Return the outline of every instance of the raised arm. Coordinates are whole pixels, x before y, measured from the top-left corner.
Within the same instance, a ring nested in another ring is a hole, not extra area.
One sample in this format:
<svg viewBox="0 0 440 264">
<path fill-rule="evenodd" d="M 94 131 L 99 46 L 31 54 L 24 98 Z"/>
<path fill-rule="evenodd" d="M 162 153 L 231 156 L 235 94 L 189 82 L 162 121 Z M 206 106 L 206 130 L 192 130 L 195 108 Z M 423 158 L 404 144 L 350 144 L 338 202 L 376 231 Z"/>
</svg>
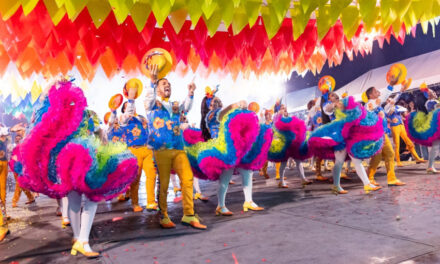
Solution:
<svg viewBox="0 0 440 264">
<path fill-rule="evenodd" d="M 182 111 L 186 113 L 192 108 L 194 93 L 196 87 L 194 83 L 192 83 L 188 85 L 188 95 L 180 106 L 180 111 Z"/>
</svg>

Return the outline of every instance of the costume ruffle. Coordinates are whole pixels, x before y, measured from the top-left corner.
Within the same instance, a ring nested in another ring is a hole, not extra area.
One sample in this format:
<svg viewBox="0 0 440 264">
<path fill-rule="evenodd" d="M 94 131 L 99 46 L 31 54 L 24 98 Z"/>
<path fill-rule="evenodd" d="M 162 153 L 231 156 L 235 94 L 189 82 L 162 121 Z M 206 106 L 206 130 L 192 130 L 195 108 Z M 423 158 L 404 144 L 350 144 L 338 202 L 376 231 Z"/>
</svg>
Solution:
<svg viewBox="0 0 440 264">
<path fill-rule="evenodd" d="M 242 159 L 238 167 L 248 170 L 257 170 L 261 169 L 266 161 L 269 150 L 273 137 L 273 133 L 271 125 L 261 124 L 260 127 L 259 133 L 251 149 Z"/>
<path fill-rule="evenodd" d="M 432 142 L 440 139 L 440 135 L 439 124 L 440 120 L 439 117 L 440 109 L 435 109 L 427 114 L 423 112 L 413 112 L 408 115 L 405 121 L 405 126 L 407 133 L 411 140 L 418 144 L 428 146 L 432 146 Z"/>
<path fill-rule="evenodd" d="M 307 145 L 306 141 L 307 137 L 306 138 L 307 129 L 305 122 L 296 117 L 282 117 L 280 114 L 275 117 L 273 130 L 274 134 L 272 142 L 269 151 L 268 156 L 268 160 L 275 162 L 282 162 L 286 161 L 291 157 L 297 159 L 306 159 L 310 156 Z"/>
<path fill-rule="evenodd" d="M 259 129 L 258 118 L 255 113 L 247 110 L 235 109 L 227 113 L 223 118 L 221 123 L 218 137 L 204 142 L 200 130 L 186 129 L 183 133 L 185 148 L 189 160 L 195 176 L 201 179 L 217 180 L 223 171 L 237 166 L 241 160 L 251 149 L 259 133 Z"/>
<path fill-rule="evenodd" d="M 361 159 L 369 158 L 379 152 L 383 145 L 383 140 L 384 132 L 382 119 L 372 112 L 366 111 L 360 104 L 355 102 L 353 97 L 350 96 L 342 100 L 346 110 L 335 120 L 318 128 L 312 132 L 308 141 L 308 145 L 310 152 L 314 155 L 323 159 L 334 159 L 334 151 L 342 150 L 346 148 L 348 154 L 356 158 Z"/>
<path fill-rule="evenodd" d="M 18 180 L 21 187 L 37 192 L 45 194 L 53 198 L 60 198 L 66 196 L 69 192 L 74 190 L 85 195 L 92 201 L 108 200 L 127 190 L 130 184 L 136 177 L 138 168 L 136 159 L 127 149 L 125 145 L 110 143 L 104 146 L 96 139 L 84 132 L 84 126 L 88 125 L 88 120 L 83 120 L 89 117 L 86 111 L 87 102 L 82 90 L 74 86 L 69 82 L 60 83 L 58 90 L 55 86 L 49 90 L 48 99 L 37 112 L 40 118 L 23 142 L 19 147 L 18 159 L 13 167 L 19 169 L 21 163 L 21 172 Z"/>
</svg>

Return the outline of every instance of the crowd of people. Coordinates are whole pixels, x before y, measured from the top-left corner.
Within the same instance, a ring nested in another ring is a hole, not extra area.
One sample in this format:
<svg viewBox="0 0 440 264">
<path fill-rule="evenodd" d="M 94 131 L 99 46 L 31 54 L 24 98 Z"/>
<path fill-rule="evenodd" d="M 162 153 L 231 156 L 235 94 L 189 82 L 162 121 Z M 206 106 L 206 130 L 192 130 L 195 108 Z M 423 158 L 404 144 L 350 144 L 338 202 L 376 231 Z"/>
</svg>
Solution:
<svg viewBox="0 0 440 264">
<path fill-rule="evenodd" d="M 115 198 L 119 201 L 131 200 L 133 213 L 143 212 L 138 195 L 142 172 L 146 177 L 146 210 L 160 213 L 159 225 L 163 228 L 172 228 L 176 226 L 167 213 L 167 194 L 171 180 L 175 194 L 180 194 L 183 210 L 181 224 L 202 230 L 207 229 L 194 210 L 194 199 L 205 201 L 209 198 L 201 192 L 198 179 L 218 181 L 218 204 L 213 212 L 221 217 L 235 214 L 226 207 L 227 190 L 234 173 L 241 175 L 244 196 L 243 211 L 264 211 L 253 199 L 252 192 L 254 172 L 265 178 L 270 178 L 268 171 L 269 162 L 275 164 L 279 188 L 288 188 L 285 175 L 286 168 L 295 166 L 304 187 L 313 181 L 305 177 L 303 162 L 316 172 L 316 180 L 333 182 L 332 191 L 337 194 L 347 194 L 340 182 L 341 177 L 347 179 L 353 163 L 355 172 L 362 182 L 365 194 L 383 188 L 374 176 L 381 160 L 385 162 L 388 186 L 402 186 L 406 184 L 396 177 L 395 166 L 401 166 L 401 138 L 406 145 L 405 149 L 418 164 L 428 162 L 427 173 L 437 173 L 434 162 L 440 142 L 437 126 L 437 95 L 425 86 L 421 88 L 423 97 L 405 105 L 399 96 L 408 89 L 408 84 L 402 84 L 400 90 L 398 79 L 392 79 L 389 86 L 381 91 L 373 87 L 366 90 L 364 102 L 356 102 L 352 96 L 345 95 L 340 98 L 334 91 L 335 82 L 328 78 L 319 83 L 322 97 L 307 103 L 308 113 L 305 121 L 290 115 L 281 100 L 277 100 L 271 109 L 261 109 L 257 103 L 238 102 L 225 106 L 216 94 L 219 88 L 206 88 L 201 107 L 200 129 L 190 126 L 185 115 L 193 108 L 195 83 L 188 84 L 188 95 L 181 101 L 170 101 L 172 85 L 154 64 L 149 70 L 150 84 L 145 86 L 137 79 L 131 79 L 124 84 L 123 93 L 127 101 L 120 94 L 111 98 L 109 105 L 111 111 L 103 118 L 106 126 L 101 123 L 96 113 L 87 108 L 87 101 L 82 91 L 69 80 L 59 80 L 40 96 L 40 107 L 35 110 L 30 126 L 17 125 L 10 128 L 0 128 L 0 185 L 2 208 L 0 216 L 0 241 L 8 234 L 6 204 L 6 180 L 9 167 L 18 182 L 11 206 L 16 207 L 22 190 L 30 203 L 34 203 L 36 194 L 41 193 L 57 200 L 59 207 L 57 211 L 63 228 L 70 226 L 73 232 L 71 255 L 80 253 L 88 257 L 98 257 L 101 253 L 93 251 L 88 242 L 98 202 Z M 322 168 L 329 169 L 328 162 L 333 162 L 332 178 L 323 177 Z M 136 109 L 135 101 L 139 100 L 145 88 L 144 109 Z M 427 156 L 416 150 L 431 147 Z M 16 133 L 14 144 L 9 143 L 12 131 Z"/>
</svg>

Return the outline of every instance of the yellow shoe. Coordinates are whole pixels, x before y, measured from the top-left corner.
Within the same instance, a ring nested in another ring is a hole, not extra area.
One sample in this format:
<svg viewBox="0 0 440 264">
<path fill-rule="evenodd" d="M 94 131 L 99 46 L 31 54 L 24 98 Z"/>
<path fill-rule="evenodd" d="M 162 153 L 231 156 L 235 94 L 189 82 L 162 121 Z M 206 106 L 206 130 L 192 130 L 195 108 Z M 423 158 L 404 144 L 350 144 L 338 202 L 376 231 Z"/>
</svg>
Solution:
<svg viewBox="0 0 440 264">
<path fill-rule="evenodd" d="M 173 190 L 176 196 L 177 192 L 181 191 L 181 188 L 174 187 Z"/>
<path fill-rule="evenodd" d="M 220 207 L 218 206 L 215 211 L 216 216 L 232 216 L 233 214 L 234 213 L 230 211 L 225 207 Z"/>
<path fill-rule="evenodd" d="M 133 212 L 142 212 L 143 210 L 141 206 L 137 205 L 133 207 Z"/>
<path fill-rule="evenodd" d="M 389 182 L 388 181 L 388 186 L 402 186 L 407 184 L 397 179 L 396 180 Z"/>
<path fill-rule="evenodd" d="M 4 231 L 0 233 L 0 242 L 4 240 L 4 238 L 11 232 L 8 230 L 4 230 Z"/>
<path fill-rule="evenodd" d="M 317 175 L 316 178 L 317 181 L 327 181 L 330 179 L 321 175 Z"/>
<path fill-rule="evenodd" d="M 71 251 L 71 255 L 76 256 L 78 252 L 82 254 L 88 258 L 95 258 L 100 256 L 100 253 L 92 251 L 87 251 L 84 249 L 84 245 L 89 243 L 83 243 L 79 241 L 76 241 L 73 246 Z"/>
<path fill-rule="evenodd" d="M 61 226 L 64 230 L 67 226 L 70 226 L 70 222 L 68 221 L 64 221 L 64 220 L 63 218 L 61 222 Z"/>
<path fill-rule="evenodd" d="M 243 211 L 246 212 L 249 210 L 254 211 L 261 211 L 265 209 L 262 207 L 257 206 L 254 202 L 245 202 L 243 205 Z"/>
<path fill-rule="evenodd" d="M 336 187 L 338 186 L 333 186 L 332 189 L 332 193 L 335 194 L 346 194 L 349 192 L 347 191 L 342 189 L 340 190 Z"/>
<path fill-rule="evenodd" d="M 280 176 L 278 175 L 277 174 L 275 179 L 278 180 L 280 179 Z"/>
<path fill-rule="evenodd" d="M 150 203 L 149 205 L 148 203 L 146 207 L 147 211 L 157 211 L 158 209 L 158 204 L 156 203 Z"/>
<path fill-rule="evenodd" d="M 197 200 L 198 199 L 205 202 L 209 200 L 209 198 L 200 193 L 195 193 L 194 198 L 194 200 Z"/>
<path fill-rule="evenodd" d="M 370 183 L 376 186 L 380 186 L 380 184 L 373 179 L 374 180 L 370 180 Z"/>
<path fill-rule="evenodd" d="M 397 162 L 396 165 L 398 167 L 404 167 L 404 166 L 401 162 Z"/>
<path fill-rule="evenodd" d="M 304 186 L 309 185 L 313 183 L 314 182 L 309 180 L 305 179 L 307 180 L 302 180 L 302 183 L 301 181 L 302 186 Z"/>
<path fill-rule="evenodd" d="M 186 226 L 190 226 L 196 229 L 205 230 L 207 229 L 207 226 L 201 224 L 198 216 L 196 215 L 190 216 L 184 215 L 182 218 L 181 223 Z"/>
<path fill-rule="evenodd" d="M 367 194 L 372 191 L 376 191 L 382 188 L 381 186 L 374 186 L 374 187 L 370 185 L 365 185 L 364 188 L 365 193 Z"/>
<path fill-rule="evenodd" d="M 434 168 L 429 168 L 425 171 L 427 171 L 427 174 L 438 174 L 439 172 Z"/>
<path fill-rule="evenodd" d="M 419 159 L 420 160 L 416 160 L 416 164 L 425 163 L 429 162 L 427 160 Z"/>
<path fill-rule="evenodd" d="M 13 202 L 12 204 L 12 208 L 16 208 L 17 207 L 17 203 Z"/>
<path fill-rule="evenodd" d="M 129 198 L 130 197 L 126 197 L 124 194 L 120 194 L 122 195 L 119 195 L 117 199 L 118 199 L 118 202 L 123 202 L 128 200 Z"/>
<path fill-rule="evenodd" d="M 288 188 L 288 185 L 284 184 L 283 184 L 280 182 L 279 181 L 278 188 Z"/>
<path fill-rule="evenodd" d="M 341 174 L 340 178 L 343 179 L 347 180 L 351 180 L 351 178 L 345 173 L 341 173 Z"/>
<path fill-rule="evenodd" d="M 160 219 L 160 226 L 165 229 L 175 228 L 176 226 L 171 220 L 168 216 L 164 216 L 164 217 Z"/>
</svg>

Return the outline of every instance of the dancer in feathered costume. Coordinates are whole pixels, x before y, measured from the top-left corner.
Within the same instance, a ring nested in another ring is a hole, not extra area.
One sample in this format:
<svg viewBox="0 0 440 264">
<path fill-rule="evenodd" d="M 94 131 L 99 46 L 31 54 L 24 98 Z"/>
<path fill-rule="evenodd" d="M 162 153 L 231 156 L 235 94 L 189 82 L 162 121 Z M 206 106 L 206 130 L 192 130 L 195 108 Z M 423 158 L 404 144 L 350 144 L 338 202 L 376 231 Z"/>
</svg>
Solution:
<svg viewBox="0 0 440 264">
<path fill-rule="evenodd" d="M 417 98 L 416 106 L 419 110 L 416 112 L 411 112 L 407 117 L 405 121 L 405 126 L 409 137 L 416 143 L 426 146 L 432 146 L 429 152 L 429 156 L 427 172 L 434 174 L 438 173 L 434 166 L 434 162 L 439 150 L 440 144 L 440 135 L 439 122 L 440 118 L 439 115 L 440 111 L 438 98 L 436 93 L 430 89 L 424 83 L 420 86 L 423 96 Z"/>
<path fill-rule="evenodd" d="M 382 120 L 376 114 L 367 112 L 360 104 L 355 102 L 353 97 L 347 97 L 340 101 L 338 96 L 334 93 L 329 93 L 329 99 L 330 103 L 325 106 L 325 112 L 330 113 L 335 112 L 336 119 L 329 123 L 320 127 L 312 132 L 308 141 L 309 147 L 314 155 L 327 159 L 335 159 L 335 164 L 333 171 L 333 182 L 334 180 L 333 192 L 341 194 L 348 193 L 340 186 L 340 177 L 343 164 L 347 157 L 347 153 L 354 165 L 357 173 L 364 185 L 364 189 L 366 193 L 381 189 L 371 184 L 366 173 L 361 161 L 374 155 L 381 150 L 383 143 L 383 133 Z"/>
<path fill-rule="evenodd" d="M 402 138 L 406 145 L 408 149 L 414 158 L 417 163 L 425 163 L 426 161 L 420 158 L 417 153 L 415 149 L 415 145 L 407 135 L 405 127 L 403 123 L 401 114 L 402 112 L 401 107 L 394 104 L 399 100 L 401 93 L 397 93 L 397 95 L 392 98 L 388 98 L 385 105 L 384 109 L 386 116 L 389 121 L 391 132 L 393 138 L 395 150 L 396 166 L 400 167 L 404 166 L 403 165 L 400 160 L 400 138 Z M 407 111 L 404 107 L 402 111 Z"/>
<path fill-rule="evenodd" d="M 271 109 L 265 109 L 260 115 L 260 124 L 264 124 L 264 125 L 272 127 L 273 123 L 273 110 Z M 267 179 L 269 179 L 270 178 L 267 172 L 269 161 L 267 160 L 264 164 L 259 173 L 261 175 L 259 176 L 263 176 Z"/>
<path fill-rule="evenodd" d="M 231 105 L 222 110 L 219 98 L 214 98 L 211 103 L 210 110 L 207 115 L 207 123 L 211 135 L 216 135 L 218 137 L 205 141 L 200 130 L 188 129 L 184 131 L 185 147 L 189 157 L 194 174 L 200 179 L 219 180 L 218 203 L 215 214 L 229 216 L 234 214 L 225 207 L 225 199 L 230 180 L 236 167 L 242 176 L 243 182 L 243 189 L 245 196 L 245 202 L 243 206 L 244 211 L 251 210 L 263 210 L 263 208 L 257 206 L 252 199 L 252 170 L 257 169 L 262 166 L 264 162 L 255 150 L 250 152 L 259 134 L 259 127 L 257 115 L 249 110 L 244 110 L 247 105 L 243 102 Z M 248 153 L 247 160 L 242 164 L 243 159 Z M 212 120 L 209 118 L 212 114 Z M 262 137 L 266 135 L 263 132 Z"/>
<path fill-rule="evenodd" d="M 388 186 L 401 186 L 406 184 L 395 177 L 395 161 L 394 163 L 395 154 L 392 145 L 388 136 L 389 131 L 388 127 L 388 123 L 385 117 L 385 113 L 382 105 L 390 96 L 393 92 L 393 86 L 398 83 L 398 79 L 394 79 L 389 80 L 390 85 L 382 91 L 377 90 L 374 86 L 367 89 L 363 95 L 364 101 L 368 100 L 366 106 L 367 111 L 373 112 L 383 119 L 383 128 L 386 133 L 384 135 L 384 144 L 381 152 L 377 154 L 370 159 L 370 164 L 368 169 L 369 179 L 374 185 L 379 186 L 379 184 L 375 181 L 374 176 L 381 160 L 384 159 L 387 172 L 387 180 Z M 409 87 L 402 84 L 401 92 L 405 91 Z"/>
<path fill-rule="evenodd" d="M 304 171 L 301 161 L 311 157 L 308 150 L 306 139 L 306 135 L 307 131 L 305 122 L 295 117 L 289 117 L 285 106 L 281 105 L 279 112 L 275 117 L 273 128 L 274 135 L 270 147 L 268 154 L 268 160 L 271 161 L 280 163 L 279 172 L 280 170 L 280 181 L 278 187 L 281 188 L 289 188 L 285 182 L 285 169 L 289 158 L 294 158 L 303 186 L 312 183 L 305 178 Z"/>
<path fill-rule="evenodd" d="M 74 242 L 71 254 L 76 255 L 78 251 L 88 257 L 97 257 L 99 253 L 92 251 L 88 243 L 89 236 L 98 202 L 103 199 L 108 200 L 125 191 L 136 176 L 137 168 L 136 160 L 123 144 L 102 144 L 103 134 L 99 127 L 99 122 L 95 114 L 91 111 L 86 109 L 87 103 L 83 91 L 68 81 L 60 81 L 50 89 L 41 108 L 36 113 L 37 118 L 33 128 L 19 147 L 18 159 L 14 167 L 19 175 L 18 180 L 21 187 L 45 194 L 53 198 L 61 198 L 67 195 L 69 203 L 69 216 L 74 236 Z M 85 202 L 81 213 L 81 205 L 82 195 L 85 195 Z M 92 135 L 99 133 L 100 138 L 96 138 Z"/>
</svg>

